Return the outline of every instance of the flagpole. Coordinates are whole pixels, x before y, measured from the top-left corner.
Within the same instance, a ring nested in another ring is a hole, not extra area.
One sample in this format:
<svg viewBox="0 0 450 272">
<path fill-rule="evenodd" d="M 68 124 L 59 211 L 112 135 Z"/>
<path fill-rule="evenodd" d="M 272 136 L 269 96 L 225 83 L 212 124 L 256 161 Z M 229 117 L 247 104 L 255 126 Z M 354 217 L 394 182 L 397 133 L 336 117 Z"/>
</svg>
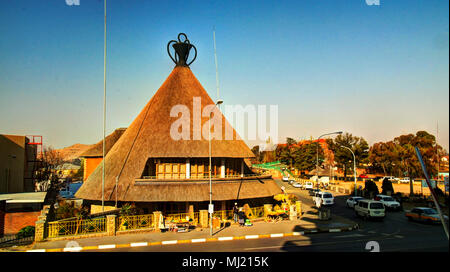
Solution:
<svg viewBox="0 0 450 272">
<path fill-rule="evenodd" d="M 105 176 L 105 151 L 106 145 L 105 140 L 106 134 L 105 136 L 106 118 L 106 20 L 107 16 L 106 11 L 106 4 L 107 0 L 104 0 L 104 83 L 103 104 L 103 141 L 102 172 L 102 212 L 104 212 L 104 198 Z"/>
<path fill-rule="evenodd" d="M 216 79 L 217 97 L 217 101 L 221 100 L 220 99 L 219 81 L 218 68 L 217 56 L 216 51 L 216 46 L 215 31 L 215 27 L 214 25 L 213 31 L 214 49 L 215 62 L 216 70 Z M 220 110 L 220 106 L 219 104 L 219 108 Z"/>
</svg>

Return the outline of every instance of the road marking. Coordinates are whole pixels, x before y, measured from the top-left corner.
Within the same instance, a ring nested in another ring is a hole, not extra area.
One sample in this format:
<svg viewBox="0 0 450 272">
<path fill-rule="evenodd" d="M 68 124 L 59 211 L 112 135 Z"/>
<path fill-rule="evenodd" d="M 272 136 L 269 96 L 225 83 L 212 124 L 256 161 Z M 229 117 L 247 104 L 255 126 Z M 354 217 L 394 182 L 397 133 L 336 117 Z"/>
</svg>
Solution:
<svg viewBox="0 0 450 272">
<path fill-rule="evenodd" d="M 393 237 L 398 238 L 404 238 L 404 236 L 400 235 L 396 235 Z"/>
<path fill-rule="evenodd" d="M 131 242 L 130 247 L 135 247 L 148 246 L 148 242 L 138 242 L 136 243 L 132 243 Z"/>
<path fill-rule="evenodd" d="M 83 247 L 83 250 L 95 250 L 99 247 L 95 246 L 87 246 Z"/>
<path fill-rule="evenodd" d="M 341 229 L 329 229 L 329 232 L 341 232 Z"/>
<path fill-rule="evenodd" d="M 115 244 L 112 244 L 108 245 L 99 245 L 98 248 L 101 249 L 109 249 L 116 248 L 116 245 Z"/>
<path fill-rule="evenodd" d="M 293 232 L 294 237 L 295 236 L 304 235 L 304 232 Z"/>
<path fill-rule="evenodd" d="M 278 237 L 282 237 L 285 235 L 283 233 L 280 233 L 276 234 L 270 234 L 271 239 L 272 238 Z"/>
<path fill-rule="evenodd" d="M 318 232 L 318 230 L 312 230 L 309 232 L 314 233 Z"/>
<path fill-rule="evenodd" d="M 191 242 L 194 243 L 206 242 L 206 239 L 204 238 L 200 239 L 192 239 Z"/>
<path fill-rule="evenodd" d="M 169 241 L 164 241 L 160 242 L 164 245 L 171 244 L 176 244 L 179 242 L 176 240 L 173 240 Z"/>
<path fill-rule="evenodd" d="M 46 252 L 46 250 L 44 249 L 37 249 L 33 250 L 28 250 L 25 252 Z"/>
<path fill-rule="evenodd" d="M 74 251 L 80 251 L 84 248 L 80 247 L 71 247 L 69 248 L 64 248 L 63 250 L 64 252 L 68 252 L 69 250 L 69 252 Z"/>
<path fill-rule="evenodd" d="M 218 240 L 221 241 L 226 241 L 233 240 L 233 237 L 219 237 Z"/>
<path fill-rule="evenodd" d="M 247 235 L 246 234 L 245 239 L 255 239 L 259 238 L 259 235 Z"/>
</svg>

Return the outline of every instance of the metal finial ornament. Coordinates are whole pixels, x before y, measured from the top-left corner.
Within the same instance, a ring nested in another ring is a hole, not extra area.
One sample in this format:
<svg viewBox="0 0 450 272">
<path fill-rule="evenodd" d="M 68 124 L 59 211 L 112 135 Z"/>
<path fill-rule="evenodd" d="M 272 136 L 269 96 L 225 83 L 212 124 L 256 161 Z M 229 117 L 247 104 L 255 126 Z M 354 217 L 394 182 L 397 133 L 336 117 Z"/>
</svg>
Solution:
<svg viewBox="0 0 450 272">
<path fill-rule="evenodd" d="M 176 65 L 177 66 L 188 66 L 193 63 L 197 56 L 197 51 L 196 47 L 193 44 L 192 45 L 188 39 L 186 34 L 182 33 L 181 32 L 178 36 L 178 41 L 174 40 L 169 41 L 167 45 L 167 51 L 169 55 L 172 60 Z M 195 54 L 193 59 L 188 63 L 187 61 L 189 57 L 189 53 L 191 48 L 195 48 Z M 171 55 L 170 51 L 170 47 L 171 43 L 175 51 L 175 58 Z M 184 36 L 184 41 L 181 41 L 181 36 Z"/>
</svg>

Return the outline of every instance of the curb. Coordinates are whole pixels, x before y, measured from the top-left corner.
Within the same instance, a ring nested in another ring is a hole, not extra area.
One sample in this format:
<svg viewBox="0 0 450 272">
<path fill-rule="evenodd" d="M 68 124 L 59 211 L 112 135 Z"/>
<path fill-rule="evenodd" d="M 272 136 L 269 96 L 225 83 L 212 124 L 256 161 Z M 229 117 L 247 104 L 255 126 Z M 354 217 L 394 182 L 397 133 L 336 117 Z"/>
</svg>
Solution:
<svg viewBox="0 0 450 272">
<path fill-rule="evenodd" d="M 75 247 L 71 247 L 51 249 L 38 249 L 28 250 L 24 252 L 78 252 L 86 250 L 94 250 L 111 249 L 118 248 L 141 247 L 161 245 L 186 244 L 189 243 L 199 243 L 216 242 L 238 240 L 249 240 L 253 239 L 274 238 L 278 238 L 294 236 L 299 236 L 307 234 L 318 233 L 332 233 L 348 231 L 355 230 L 359 228 L 358 224 L 352 225 L 354 226 L 343 228 L 315 229 L 298 232 L 268 234 L 256 235 L 234 236 L 228 236 L 213 238 L 201 238 L 185 240 L 175 240 L 155 242 L 136 242 L 125 244 L 109 244 L 94 246 Z"/>
</svg>

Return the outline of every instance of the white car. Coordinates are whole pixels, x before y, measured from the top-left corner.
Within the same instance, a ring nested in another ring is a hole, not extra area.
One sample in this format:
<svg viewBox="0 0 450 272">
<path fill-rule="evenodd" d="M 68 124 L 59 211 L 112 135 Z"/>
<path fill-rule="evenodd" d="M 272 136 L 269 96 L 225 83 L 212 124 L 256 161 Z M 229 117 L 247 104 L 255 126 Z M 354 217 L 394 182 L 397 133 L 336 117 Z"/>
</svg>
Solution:
<svg viewBox="0 0 450 272">
<path fill-rule="evenodd" d="M 304 184 L 304 188 L 308 190 L 312 190 L 314 187 L 312 182 L 307 182 Z"/>
<path fill-rule="evenodd" d="M 384 195 L 378 195 L 373 199 L 379 201 L 384 204 L 384 206 L 387 208 L 385 209 L 398 210 L 401 208 L 400 203 L 396 201 L 393 197 Z"/>
<path fill-rule="evenodd" d="M 289 181 L 289 177 L 287 177 L 283 176 L 282 179 L 282 181 L 287 182 Z"/>
<path fill-rule="evenodd" d="M 318 176 L 314 176 L 310 178 L 310 181 L 312 181 L 316 182 L 318 180 Z"/>
<path fill-rule="evenodd" d="M 354 207 L 357 203 L 360 200 L 364 199 L 363 197 L 355 196 L 353 197 L 348 198 L 346 202 L 346 206 L 349 208 L 354 208 Z"/>
<path fill-rule="evenodd" d="M 293 187 L 298 188 L 302 188 L 302 184 L 297 182 L 293 182 L 292 185 Z"/>
<path fill-rule="evenodd" d="M 323 206 L 327 206 L 335 204 L 334 203 L 334 198 L 332 194 L 328 192 L 319 191 L 321 192 L 319 192 L 314 195 L 313 200 L 317 207 Z"/>
<path fill-rule="evenodd" d="M 354 208 L 355 210 L 355 215 L 364 217 L 366 219 L 375 218 L 380 219 L 384 219 L 385 215 L 385 206 L 381 202 L 373 200 L 369 200 L 363 199 L 365 200 L 360 200 Z"/>
<path fill-rule="evenodd" d="M 408 183 L 409 185 L 410 181 L 410 178 L 409 177 L 405 177 L 398 180 L 400 181 L 398 182 L 403 183 Z"/>
</svg>

